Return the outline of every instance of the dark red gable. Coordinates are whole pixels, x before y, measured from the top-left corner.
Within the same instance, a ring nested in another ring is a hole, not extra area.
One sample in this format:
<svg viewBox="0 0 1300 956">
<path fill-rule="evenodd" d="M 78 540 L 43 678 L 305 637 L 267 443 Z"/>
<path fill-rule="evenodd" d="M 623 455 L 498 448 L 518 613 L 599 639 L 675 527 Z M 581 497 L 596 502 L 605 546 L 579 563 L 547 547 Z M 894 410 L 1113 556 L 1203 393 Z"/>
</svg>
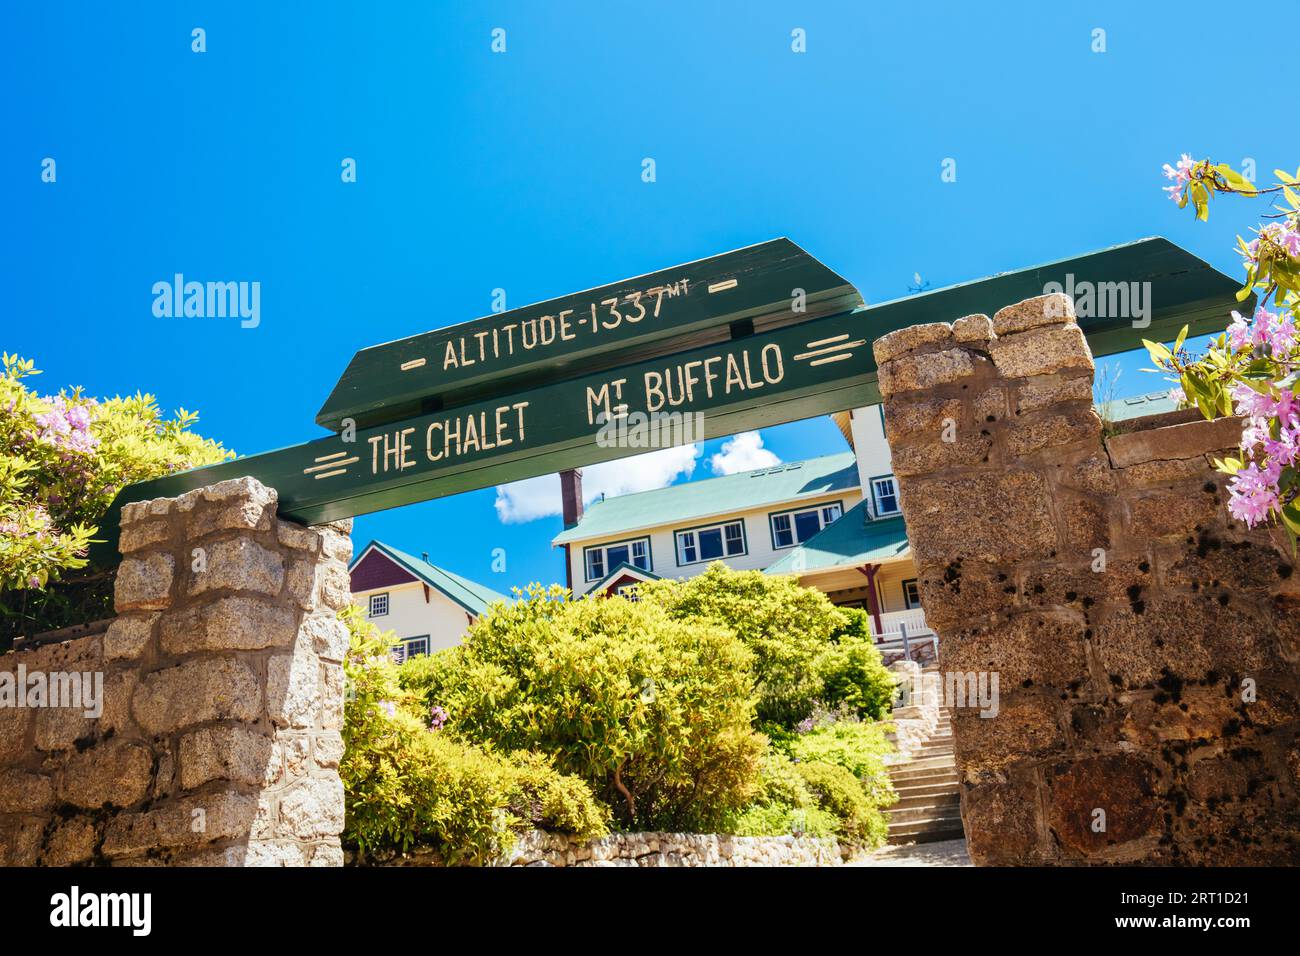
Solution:
<svg viewBox="0 0 1300 956">
<path fill-rule="evenodd" d="M 355 593 L 417 581 L 415 576 L 377 549 L 371 549 L 351 571 L 351 591 Z"/>
<path fill-rule="evenodd" d="M 603 596 L 608 597 L 615 595 L 620 587 L 630 584 L 638 584 L 643 583 L 643 579 L 624 573 L 614 580 L 602 590 Z"/>
</svg>

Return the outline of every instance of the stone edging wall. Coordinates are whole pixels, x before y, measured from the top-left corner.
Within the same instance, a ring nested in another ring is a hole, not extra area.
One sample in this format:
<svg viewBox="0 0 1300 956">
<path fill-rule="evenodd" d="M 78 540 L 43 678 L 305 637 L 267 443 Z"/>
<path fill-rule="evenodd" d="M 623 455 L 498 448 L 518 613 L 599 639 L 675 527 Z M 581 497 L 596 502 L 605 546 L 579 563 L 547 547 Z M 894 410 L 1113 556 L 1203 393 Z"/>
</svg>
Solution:
<svg viewBox="0 0 1300 956">
<path fill-rule="evenodd" d="M 945 691 L 954 676 L 999 679 L 996 717 L 951 702 L 964 823 L 972 859 L 978 864 L 1129 862 L 1188 864 L 1300 864 L 1300 614 L 1300 588 L 1291 557 L 1266 531 L 1249 532 L 1227 514 L 1225 481 L 1209 460 L 1236 448 L 1242 429 L 1237 419 L 1143 427 L 1106 439 L 1092 403 L 1093 361 L 1068 297 L 1049 294 L 997 312 L 900 330 L 875 341 L 885 422 L 927 620 L 938 631 Z"/>
<path fill-rule="evenodd" d="M 835 866 L 841 863 L 841 848 L 834 839 L 783 837 L 743 837 L 720 834 L 693 834 L 653 832 L 616 834 L 592 840 L 531 830 L 520 838 L 504 866 L 577 867 L 608 866 L 667 867 L 801 866 Z M 442 866 L 442 861 L 435 852 L 418 850 L 407 854 L 395 854 L 364 861 L 363 865 L 396 866 Z"/>
<path fill-rule="evenodd" d="M 105 633 L 0 656 L 0 675 L 61 674 L 102 681 L 101 713 L 90 716 L 80 707 L 0 707 L 0 864 L 342 865 L 343 788 L 336 769 L 342 753 L 343 660 L 349 637 L 335 613 L 351 601 L 347 564 L 351 551 L 348 523 L 308 529 L 276 519 L 276 491 L 243 477 L 175 497 L 131 504 L 124 508 L 115 601 L 118 616 Z"/>
</svg>

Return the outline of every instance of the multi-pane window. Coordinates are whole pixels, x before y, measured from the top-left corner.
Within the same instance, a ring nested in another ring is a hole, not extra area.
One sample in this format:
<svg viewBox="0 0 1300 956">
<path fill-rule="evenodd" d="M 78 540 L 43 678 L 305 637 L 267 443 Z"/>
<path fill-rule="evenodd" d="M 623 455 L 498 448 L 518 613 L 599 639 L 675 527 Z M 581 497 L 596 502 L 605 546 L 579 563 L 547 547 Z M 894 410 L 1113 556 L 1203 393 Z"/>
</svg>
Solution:
<svg viewBox="0 0 1300 956">
<path fill-rule="evenodd" d="M 771 520 L 773 543 L 776 548 L 788 547 L 805 542 L 841 516 L 843 507 L 838 503 L 803 510 L 772 515 Z"/>
<path fill-rule="evenodd" d="M 905 608 L 909 609 L 920 608 L 921 604 L 919 593 L 918 581 L 914 579 L 902 581 Z"/>
<path fill-rule="evenodd" d="M 372 594 L 369 599 L 369 617 L 375 617 L 387 615 L 389 611 L 389 593 Z"/>
<path fill-rule="evenodd" d="M 627 563 L 646 571 L 650 571 L 649 546 L 649 538 L 641 538 L 636 540 L 592 547 L 585 549 L 585 572 L 587 581 L 597 581 L 604 577 L 607 573 L 621 564 Z"/>
<path fill-rule="evenodd" d="M 713 526 L 676 532 L 677 564 L 683 565 L 745 554 L 743 522 L 735 521 Z"/>
<path fill-rule="evenodd" d="M 390 649 L 394 662 L 399 664 L 411 658 L 429 653 L 429 635 L 423 635 L 404 639 Z"/>
<path fill-rule="evenodd" d="M 892 475 L 874 479 L 871 481 L 876 516 L 881 517 L 898 513 L 899 509 L 898 498 L 895 481 Z"/>
</svg>

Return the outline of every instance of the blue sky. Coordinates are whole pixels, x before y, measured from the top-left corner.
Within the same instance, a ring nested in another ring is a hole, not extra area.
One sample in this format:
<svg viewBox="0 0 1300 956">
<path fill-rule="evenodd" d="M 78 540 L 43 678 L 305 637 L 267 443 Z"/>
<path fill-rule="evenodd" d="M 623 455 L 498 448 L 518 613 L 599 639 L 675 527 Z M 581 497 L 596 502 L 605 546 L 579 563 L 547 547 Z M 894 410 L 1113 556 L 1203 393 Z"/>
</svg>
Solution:
<svg viewBox="0 0 1300 956">
<path fill-rule="evenodd" d="M 45 389 L 80 383 L 93 395 L 149 390 L 168 408 L 198 409 L 201 431 L 246 454 L 320 437 L 312 417 L 356 348 L 485 315 L 499 286 L 512 307 L 786 234 L 880 301 L 906 294 L 914 272 L 936 287 L 1161 233 L 1236 276 L 1231 237 L 1257 221 L 1259 205 L 1219 202 L 1207 227 L 1163 198 L 1159 166 L 1185 150 L 1235 163 L 1252 156 L 1261 174 L 1298 163 L 1300 130 L 1249 124 L 1232 71 L 1248 66 L 1238 31 L 1171 29 L 1167 8 L 1126 3 L 578 3 L 132 3 L 103 8 L 57 3 L 9 5 L 0 39 L 3 128 L 0 180 L 5 225 L 3 349 L 36 359 Z M 375 536 L 501 590 L 528 580 L 563 580 L 557 516 L 502 524 L 493 488 L 357 520 L 358 543 Z M 236 321 L 155 318 L 151 286 L 179 271 L 194 279 L 261 282 L 261 325 L 243 330 Z M 786 461 L 845 448 L 827 418 L 764 431 L 763 446 Z M 1149 392 L 1160 383 L 1127 360 L 1119 393 Z M 1180 22 L 1212 22 L 1221 5 L 1183 3 Z M 708 477 L 722 442 L 710 442 L 691 477 Z M 356 159 L 357 183 L 340 181 L 343 158 Z M 506 549 L 507 572 L 491 572 L 492 548 Z M 807 53 L 791 52 L 792 29 L 806 30 Z M 57 182 L 41 182 L 43 158 L 56 159 Z M 641 181 L 642 158 L 655 159 L 657 182 Z M 206 30 L 206 53 L 191 52 L 193 28 Z M 956 159 L 957 181 L 941 182 L 943 159 Z M 505 29 L 506 53 L 491 52 L 493 28 Z M 1093 29 L 1106 30 L 1106 53 L 1092 53 Z"/>
</svg>

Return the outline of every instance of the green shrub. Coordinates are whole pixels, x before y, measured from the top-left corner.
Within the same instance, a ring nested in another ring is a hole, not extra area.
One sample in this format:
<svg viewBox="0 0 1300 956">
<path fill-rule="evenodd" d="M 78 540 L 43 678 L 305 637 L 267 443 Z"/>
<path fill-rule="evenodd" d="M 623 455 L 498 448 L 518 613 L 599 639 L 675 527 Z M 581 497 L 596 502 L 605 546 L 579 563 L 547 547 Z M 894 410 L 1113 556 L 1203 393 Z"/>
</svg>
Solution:
<svg viewBox="0 0 1300 956">
<path fill-rule="evenodd" d="M 760 720 L 790 727 L 806 716 L 823 691 L 824 679 L 820 661 L 834 634 L 849 626 L 849 618 L 831 603 L 822 592 L 799 586 L 793 578 L 767 575 L 757 571 L 735 571 L 715 562 L 704 573 L 685 581 L 654 581 L 637 586 L 640 603 L 658 605 L 678 619 L 713 623 L 731 629 L 754 654 L 758 699 L 757 713 Z"/>
<path fill-rule="evenodd" d="M 838 821 L 836 834 L 841 841 L 851 847 L 875 847 L 883 844 L 887 836 L 887 824 L 883 815 L 868 797 L 856 776 L 844 767 L 820 761 L 796 763 L 796 768 L 816 800 L 818 807 L 834 816 Z"/>
<path fill-rule="evenodd" d="M 753 804 L 740 813 L 728 829 L 737 836 L 781 836 L 786 835 L 825 838 L 838 836 L 839 821 L 834 815 L 815 806 L 797 807 L 783 803 Z"/>
<path fill-rule="evenodd" d="M 760 775 L 760 787 L 753 802 L 725 823 L 724 830 L 742 836 L 804 835 L 822 837 L 833 836 L 838 828 L 838 819 L 818 807 L 817 800 L 806 784 L 794 763 L 782 752 L 770 748 L 763 756 Z"/>
<path fill-rule="evenodd" d="M 465 739 L 506 752 L 533 751 L 545 754 L 558 770 L 581 777 L 610 808 L 623 828 L 707 830 L 750 801 L 756 789 L 765 740 L 753 731 L 752 655 L 725 627 L 677 620 L 657 605 L 618 598 L 570 601 L 562 588 L 533 588 L 515 605 L 499 606 L 472 626 L 460 648 L 431 662 L 408 667 L 402 679 L 423 698 L 423 707 L 445 707 L 453 730 Z"/>
<path fill-rule="evenodd" d="M 352 633 L 345 669 L 348 685 L 343 736 L 345 748 L 340 767 L 346 802 L 345 842 L 364 851 L 391 848 L 405 850 L 416 844 L 434 847 L 449 863 L 487 863 L 499 857 L 513 845 L 515 831 L 531 827 L 592 837 L 606 833 L 608 815 L 581 780 L 559 773 L 538 755 L 503 756 L 459 740 L 447 729 L 431 730 L 423 700 L 401 689 L 397 669 L 388 654 L 389 640 L 353 606 L 341 615 Z"/>
<path fill-rule="evenodd" d="M 841 634 L 824 650 L 818 661 L 818 671 L 822 684 L 819 701 L 831 709 L 845 707 L 864 719 L 879 720 L 887 717 L 897 693 L 895 678 L 884 665 L 880 654 L 869 636 L 860 636 L 851 629 Z M 860 611 L 849 609 L 864 617 Z"/>
<path fill-rule="evenodd" d="M 0 382 L 0 610 L 1 634 L 34 633 L 111 615 L 112 578 L 100 574 L 74 601 L 67 593 L 51 593 L 47 587 L 86 565 L 86 549 L 97 534 L 99 523 L 119 490 L 130 483 L 221 461 L 234 456 L 220 445 L 190 432 L 198 416 L 181 409 L 173 419 L 163 418 L 153 396 L 141 394 L 98 401 L 83 395 L 79 388 L 44 397 L 29 389 L 23 380 L 39 374 L 31 361 L 5 354 Z"/>
<path fill-rule="evenodd" d="M 889 806 L 897 800 L 883 756 L 893 752 L 895 748 L 885 735 L 890 725 L 873 723 L 841 721 L 813 728 L 807 733 L 794 736 L 786 742 L 785 747 L 790 756 L 801 763 L 828 763 L 844 768 L 858 780 L 865 795 L 874 807 Z"/>
</svg>

